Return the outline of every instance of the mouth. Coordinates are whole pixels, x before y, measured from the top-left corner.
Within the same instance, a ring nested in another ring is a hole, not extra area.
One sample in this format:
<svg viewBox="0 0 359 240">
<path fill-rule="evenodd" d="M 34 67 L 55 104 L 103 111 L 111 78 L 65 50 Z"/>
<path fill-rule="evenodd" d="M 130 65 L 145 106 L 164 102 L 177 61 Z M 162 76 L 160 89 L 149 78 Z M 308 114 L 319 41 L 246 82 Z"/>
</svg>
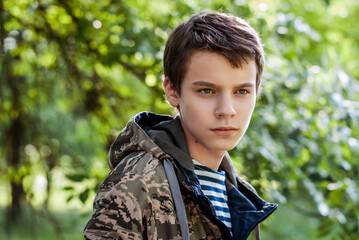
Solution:
<svg viewBox="0 0 359 240">
<path fill-rule="evenodd" d="M 237 130 L 238 132 L 238 128 L 230 127 L 221 127 L 217 128 L 211 129 L 211 131 L 218 135 L 223 136 L 229 136 L 236 132 Z"/>
</svg>

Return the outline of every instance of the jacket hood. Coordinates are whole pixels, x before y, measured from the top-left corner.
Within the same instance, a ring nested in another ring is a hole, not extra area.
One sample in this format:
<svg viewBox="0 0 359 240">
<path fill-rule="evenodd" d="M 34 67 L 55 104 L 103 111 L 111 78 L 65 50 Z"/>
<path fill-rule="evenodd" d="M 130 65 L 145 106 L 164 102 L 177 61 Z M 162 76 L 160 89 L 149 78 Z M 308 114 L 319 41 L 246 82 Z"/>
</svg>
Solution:
<svg viewBox="0 0 359 240">
<path fill-rule="evenodd" d="M 156 157 L 160 159 L 164 158 L 164 153 L 151 139 L 146 132 L 151 130 L 154 126 L 162 122 L 172 120 L 173 117 L 166 115 L 161 115 L 148 112 L 141 112 L 129 120 L 126 126 L 120 133 L 116 139 L 112 144 L 110 150 L 108 154 L 108 163 L 111 170 L 115 168 L 122 159 L 133 152 L 143 150 L 149 152 Z"/>
</svg>

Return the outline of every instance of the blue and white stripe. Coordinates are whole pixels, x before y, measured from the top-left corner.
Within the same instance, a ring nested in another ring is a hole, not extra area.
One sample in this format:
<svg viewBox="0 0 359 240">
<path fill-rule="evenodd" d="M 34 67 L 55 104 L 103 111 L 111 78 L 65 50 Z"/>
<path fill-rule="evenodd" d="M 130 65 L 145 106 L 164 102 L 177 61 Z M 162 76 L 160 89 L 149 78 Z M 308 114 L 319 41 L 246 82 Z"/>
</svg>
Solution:
<svg viewBox="0 0 359 240">
<path fill-rule="evenodd" d="M 203 192 L 208 198 L 211 202 L 214 207 L 216 214 L 217 218 L 223 222 L 228 228 L 232 232 L 231 218 L 229 209 L 227 201 L 227 193 L 225 185 L 225 173 L 221 172 L 215 171 L 205 166 L 194 160 L 193 160 L 195 168 L 194 171 L 198 178 Z"/>
</svg>

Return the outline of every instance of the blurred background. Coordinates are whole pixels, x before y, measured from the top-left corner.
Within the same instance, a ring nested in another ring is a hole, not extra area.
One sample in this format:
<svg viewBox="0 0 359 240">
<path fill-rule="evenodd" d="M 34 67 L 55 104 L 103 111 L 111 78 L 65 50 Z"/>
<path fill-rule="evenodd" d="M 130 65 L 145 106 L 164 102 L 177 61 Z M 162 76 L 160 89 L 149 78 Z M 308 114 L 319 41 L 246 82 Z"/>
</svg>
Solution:
<svg viewBox="0 0 359 240">
<path fill-rule="evenodd" d="M 262 80 L 262 90 L 249 130 L 236 149 L 230 152 L 238 174 L 255 186 L 261 196 L 269 201 L 279 203 L 279 209 L 262 226 L 262 239 L 359 239 L 359 14 L 359 2 L 355 0 L 190 0 L 185 1 L 147 0 L 72 0 L 0 0 L 0 183 L 0 239 L 82 239 L 82 231 L 91 215 L 93 198 L 101 182 L 109 172 L 106 157 L 110 145 L 119 132 L 134 114 L 146 110 L 164 114 L 173 114 L 173 110 L 165 101 L 161 85 L 163 47 L 172 29 L 193 14 L 207 10 L 229 12 L 246 19 L 261 35 L 266 54 L 266 65 Z"/>
</svg>

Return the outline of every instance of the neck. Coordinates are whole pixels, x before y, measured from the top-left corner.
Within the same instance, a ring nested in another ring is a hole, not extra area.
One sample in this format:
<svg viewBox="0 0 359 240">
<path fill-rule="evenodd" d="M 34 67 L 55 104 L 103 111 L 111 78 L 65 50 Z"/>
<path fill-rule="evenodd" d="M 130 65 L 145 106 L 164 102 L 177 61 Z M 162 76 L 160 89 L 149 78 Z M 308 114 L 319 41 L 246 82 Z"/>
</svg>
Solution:
<svg viewBox="0 0 359 240">
<path fill-rule="evenodd" d="M 194 142 L 190 143 L 190 141 L 188 144 L 190 153 L 192 158 L 196 160 L 198 162 L 211 169 L 216 171 L 218 170 L 222 160 L 226 151 L 211 151 L 207 149 L 206 149 L 198 143 Z"/>
<path fill-rule="evenodd" d="M 183 129 L 188 148 L 191 158 L 195 159 L 196 161 L 209 168 L 213 170 L 217 171 L 226 152 L 226 150 L 214 150 L 208 148 L 197 141 L 187 129 L 182 125 L 182 129 Z"/>
</svg>

